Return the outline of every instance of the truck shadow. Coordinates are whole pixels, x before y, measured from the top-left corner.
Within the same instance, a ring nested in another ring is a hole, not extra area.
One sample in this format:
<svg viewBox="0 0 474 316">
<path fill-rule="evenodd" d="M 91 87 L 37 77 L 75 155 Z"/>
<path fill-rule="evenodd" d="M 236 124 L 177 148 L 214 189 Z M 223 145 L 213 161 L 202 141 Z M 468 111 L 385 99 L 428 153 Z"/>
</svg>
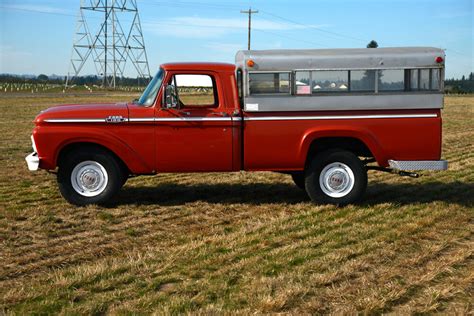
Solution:
<svg viewBox="0 0 474 316">
<path fill-rule="evenodd" d="M 215 184 L 186 185 L 170 183 L 165 183 L 155 187 L 124 187 L 115 199 L 111 201 L 110 206 L 127 205 L 149 205 L 154 204 L 166 206 L 175 205 L 181 205 L 198 201 L 219 204 L 250 204 L 254 205 L 263 204 L 293 204 L 309 202 L 309 198 L 304 191 L 291 184 L 283 183 Z M 427 203 L 438 201 L 466 206 L 474 206 L 474 184 L 461 182 L 431 182 L 422 184 L 391 184 L 377 183 L 369 184 L 365 197 L 361 205 L 371 206 L 383 203 L 393 203 L 402 205 L 420 203 Z"/>
</svg>

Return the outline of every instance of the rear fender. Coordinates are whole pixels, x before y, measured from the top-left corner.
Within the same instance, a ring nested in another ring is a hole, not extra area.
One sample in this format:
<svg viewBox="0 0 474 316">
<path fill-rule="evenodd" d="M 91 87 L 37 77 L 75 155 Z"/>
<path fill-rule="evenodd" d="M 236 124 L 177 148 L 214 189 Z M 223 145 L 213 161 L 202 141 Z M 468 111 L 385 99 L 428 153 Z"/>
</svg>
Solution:
<svg viewBox="0 0 474 316">
<path fill-rule="evenodd" d="M 311 145 L 317 139 L 329 137 L 344 137 L 357 139 L 366 145 L 373 155 L 379 165 L 384 166 L 388 165 L 387 161 L 388 159 L 384 153 L 383 147 L 369 131 L 362 129 L 351 128 L 347 126 L 333 126 L 329 129 L 325 129 L 324 127 L 318 127 L 307 131 L 301 140 L 299 156 L 300 161 L 305 162 Z"/>
</svg>

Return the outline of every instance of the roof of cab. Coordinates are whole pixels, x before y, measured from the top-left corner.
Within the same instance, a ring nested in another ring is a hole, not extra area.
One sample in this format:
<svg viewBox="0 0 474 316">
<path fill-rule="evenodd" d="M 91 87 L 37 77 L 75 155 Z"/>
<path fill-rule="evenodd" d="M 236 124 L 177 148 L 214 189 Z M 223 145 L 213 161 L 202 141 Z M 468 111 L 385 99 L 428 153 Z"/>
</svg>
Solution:
<svg viewBox="0 0 474 316">
<path fill-rule="evenodd" d="M 203 70 L 224 71 L 235 71 L 235 65 L 228 63 L 206 62 L 177 62 L 173 63 L 165 63 L 160 66 L 165 70 Z"/>
</svg>

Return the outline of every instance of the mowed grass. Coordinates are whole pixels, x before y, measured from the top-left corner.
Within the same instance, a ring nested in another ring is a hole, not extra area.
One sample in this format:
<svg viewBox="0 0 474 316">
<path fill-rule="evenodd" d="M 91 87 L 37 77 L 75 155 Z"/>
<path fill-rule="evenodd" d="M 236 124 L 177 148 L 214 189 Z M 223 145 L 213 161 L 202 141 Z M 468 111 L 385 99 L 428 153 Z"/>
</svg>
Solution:
<svg viewBox="0 0 474 316">
<path fill-rule="evenodd" d="M 14 314 L 47 313 L 79 314 L 126 313 L 278 313 L 429 313 L 434 312 L 466 314 L 473 312 L 474 280 L 474 97 L 447 97 L 444 112 L 443 155 L 451 164 L 447 172 L 424 172 L 420 179 L 405 178 L 390 174 L 370 172 L 368 190 L 363 204 L 338 208 L 333 206 L 312 204 L 303 192 L 294 186 L 289 176 L 273 173 L 193 174 L 168 174 L 130 179 L 111 207 L 74 207 L 66 203 L 59 194 L 54 175 L 45 172 L 29 173 L 23 159 L 30 151 L 31 121 L 39 111 L 57 103 L 124 101 L 135 98 L 127 95 L 49 98 L 0 98 L 0 313 Z"/>
</svg>

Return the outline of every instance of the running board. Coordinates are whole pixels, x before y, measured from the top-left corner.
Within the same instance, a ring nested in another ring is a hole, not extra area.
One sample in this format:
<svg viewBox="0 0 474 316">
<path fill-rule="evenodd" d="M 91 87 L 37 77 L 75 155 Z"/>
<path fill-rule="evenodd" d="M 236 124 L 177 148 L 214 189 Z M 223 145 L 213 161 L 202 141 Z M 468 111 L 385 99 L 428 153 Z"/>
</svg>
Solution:
<svg viewBox="0 0 474 316">
<path fill-rule="evenodd" d="M 421 161 L 404 161 L 388 160 L 389 166 L 393 169 L 405 171 L 406 170 L 447 170 L 448 166 L 448 162 L 445 160 L 437 160 L 431 161 L 427 160 Z"/>
</svg>

